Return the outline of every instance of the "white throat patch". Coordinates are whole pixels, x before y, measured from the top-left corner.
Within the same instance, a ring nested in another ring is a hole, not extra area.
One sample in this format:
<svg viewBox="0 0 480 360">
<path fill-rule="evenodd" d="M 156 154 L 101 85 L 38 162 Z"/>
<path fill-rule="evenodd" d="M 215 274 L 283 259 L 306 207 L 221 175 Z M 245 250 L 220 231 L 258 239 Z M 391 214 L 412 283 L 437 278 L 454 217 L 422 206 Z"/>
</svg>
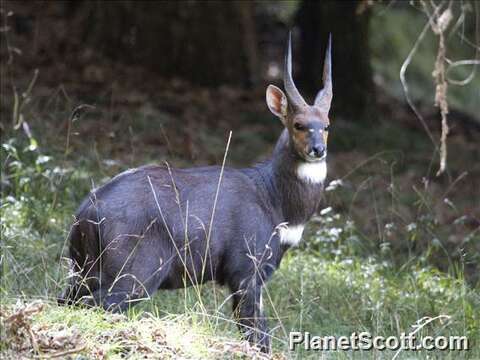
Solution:
<svg viewBox="0 0 480 360">
<path fill-rule="evenodd" d="M 327 169 L 326 162 L 327 161 L 323 160 L 318 162 L 304 162 L 300 164 L 297 168 L 297 175 L 300 180 L 317 184 L 318 183 L 322 183 L 325 181 L 327 174 Z"/>
<path fill-rule="evenodd" d="M 301 239 L 303 233 L 304 227 L 304 225 L 301 225 L 289 226 L 286 224 L 281 224 L 278 228 L 281 245 L 282 244 L 293 246 L 297 246 L 299 243 Z"/>
</svg>

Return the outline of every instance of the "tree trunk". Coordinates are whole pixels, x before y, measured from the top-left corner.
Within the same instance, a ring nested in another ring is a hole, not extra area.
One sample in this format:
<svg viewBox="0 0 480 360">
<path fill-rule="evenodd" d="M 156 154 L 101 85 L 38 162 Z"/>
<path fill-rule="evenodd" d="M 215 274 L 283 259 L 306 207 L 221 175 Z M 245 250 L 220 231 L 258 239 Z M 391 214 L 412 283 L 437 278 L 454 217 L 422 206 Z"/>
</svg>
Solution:
<svg viewBox="0 0 480 360">
<path fill-rule="evenodd" d="M 252 2 L 238 1 L 227 2 L 219 1 L 173 1 L 157 2 L 124 0 L 126 1 L 94 2 L 85 2 L 92 15 L 91 25 L 88 29 L 87 41 L 92 41 L 101 49 L 112 57 L 142 65 L 146 65 L 166 76 L 174 76 L 183 78 L 200 85 L 215 86 L 224 84 L 249 85 L 257 81 L 258 74 L 257 46 Z"/>
<path fill-rule="evenodd" d="M 317 1 L 303 0 L 298 11 L 296 20 L 300 30 L 300 81 L 305 91 L 313 97 L 322 85 L 322 72 L 325 50 L 329 33 L 332 33 L 332 54 L 333 88 L 334 97 L 331 112 L 332 116 L 340 116 L 356 121 L 369 121 L 373 118 L 374 94 L 368 39 L 369 9 L 362 9 L 362 1 L 335 1 L 331 0 Z"/>
</svg>

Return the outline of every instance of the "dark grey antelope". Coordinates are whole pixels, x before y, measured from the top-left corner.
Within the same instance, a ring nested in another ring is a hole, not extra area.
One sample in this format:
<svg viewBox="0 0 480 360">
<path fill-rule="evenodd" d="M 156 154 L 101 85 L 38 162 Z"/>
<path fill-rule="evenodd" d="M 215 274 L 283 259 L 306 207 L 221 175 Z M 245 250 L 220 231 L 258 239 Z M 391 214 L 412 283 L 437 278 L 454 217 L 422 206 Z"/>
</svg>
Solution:
<svg viewBox="0 0 480 360">
<path fill-rule="evenodd" d="M 216 166 L 176 169 L 163 166 L 149 165 L 121 173 L 99 188 L 91 191 L 78 210 L 70 237 L 70 255 L 74 268 L 69 285 L 60 298 L 60 302 L 100 305 L 109 310 L 120 311 L 137 302 L 150 296 L 158 289 L 176 289 L 213 280 L 222 285 L 227 285 L 232 293 L 234 314 L 245 337 L 264 351 L 269 351 L 270 343 L 267 325 L 262 306 L 262 288 L 278 266 L 286 250 L 300 242 L 305 224 L 318 209 L 327 172 L 326 162 L 330 104 L 332 100 L 331 40 L 327 48 L 323 73 L 324 87 L 318 94 L 313 105 L 308 105 L 297 90 L 292 78 L 291 41 L 289 38 L 284 67 L 284 82 L 285 92 L 270 84 L 266 91 L 266 102 L 271 112 L 279 118 L 285 127 L 269 160 L 246 169 L 224 168 L 220 182 L 221 167 Z"/>
</svg>

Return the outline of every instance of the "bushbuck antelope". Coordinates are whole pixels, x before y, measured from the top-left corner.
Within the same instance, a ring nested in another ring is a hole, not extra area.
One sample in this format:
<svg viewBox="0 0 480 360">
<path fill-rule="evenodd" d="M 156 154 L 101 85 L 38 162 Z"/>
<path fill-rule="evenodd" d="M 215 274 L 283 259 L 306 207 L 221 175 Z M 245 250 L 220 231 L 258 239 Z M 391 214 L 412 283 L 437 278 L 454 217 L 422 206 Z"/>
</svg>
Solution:
<svg viewBox="0 0 480 360">
<path fill-rule="evenodd" d="M 305 224 L 318 209 L 327 172 L 326 164 L 329 111 L 332 98 L 331 55 L 331 39 L 327 47 L 323 73 L 324 86 L 311 106 L 306 103 L 295 86 L 292 76 L 291 36 L 287 46 L 284 69 L 284 82 L 285 92 L 270 84 L 266 91 L 266 102 L 271 112 L 279 118 L 285 127 L 269 160 L 249 168 L 237 169 L 215 166 L 180 169 L 150 165 L 121 173 L 99 188 L 91 191 L 78 210 L 70 236 L 70 255 L 74 268 L 69 285 L 60 298 L 60 302 L 100 305 L 106 309 L 120 311 L 152 294 L 158 289 L 176 289 L 212 280 L 228 286 L 232 292 L 233 308 L 241 330 L 249 341 L 260 346 L 263 351 L 269 351 L 269 336 L 262 305 L 262 288 L 279 265 L 285 251 L 300 242 Z"/>
</svg>

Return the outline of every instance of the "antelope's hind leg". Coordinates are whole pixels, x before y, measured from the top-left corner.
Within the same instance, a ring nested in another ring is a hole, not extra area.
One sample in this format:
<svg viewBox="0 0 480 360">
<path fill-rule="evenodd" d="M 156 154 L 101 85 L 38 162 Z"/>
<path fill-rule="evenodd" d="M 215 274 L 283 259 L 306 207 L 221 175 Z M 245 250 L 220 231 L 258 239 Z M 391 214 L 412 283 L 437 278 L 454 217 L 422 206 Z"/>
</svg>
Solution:
<svg viewBox="0 0 480 360">
<path fill-rule="evenodd" d="M 101 274 L 102 283 L 98 290 L 93 293 L 93 300 L 96 305 L 100 305 L 106 310 L 117 312 L 125 310 L 143 300 L 149 299 L 153 293 L 157 290 L 168 275 L 170 268 L 170 252 L 168 248 L 164 248 L 158 243 L 158 239 L 151 236 L 144 236 L 138 240 L 128 251 L 112 248 L 105 252 L 106 256 L 102 266 L 103 274 Z"/>
</svg>

